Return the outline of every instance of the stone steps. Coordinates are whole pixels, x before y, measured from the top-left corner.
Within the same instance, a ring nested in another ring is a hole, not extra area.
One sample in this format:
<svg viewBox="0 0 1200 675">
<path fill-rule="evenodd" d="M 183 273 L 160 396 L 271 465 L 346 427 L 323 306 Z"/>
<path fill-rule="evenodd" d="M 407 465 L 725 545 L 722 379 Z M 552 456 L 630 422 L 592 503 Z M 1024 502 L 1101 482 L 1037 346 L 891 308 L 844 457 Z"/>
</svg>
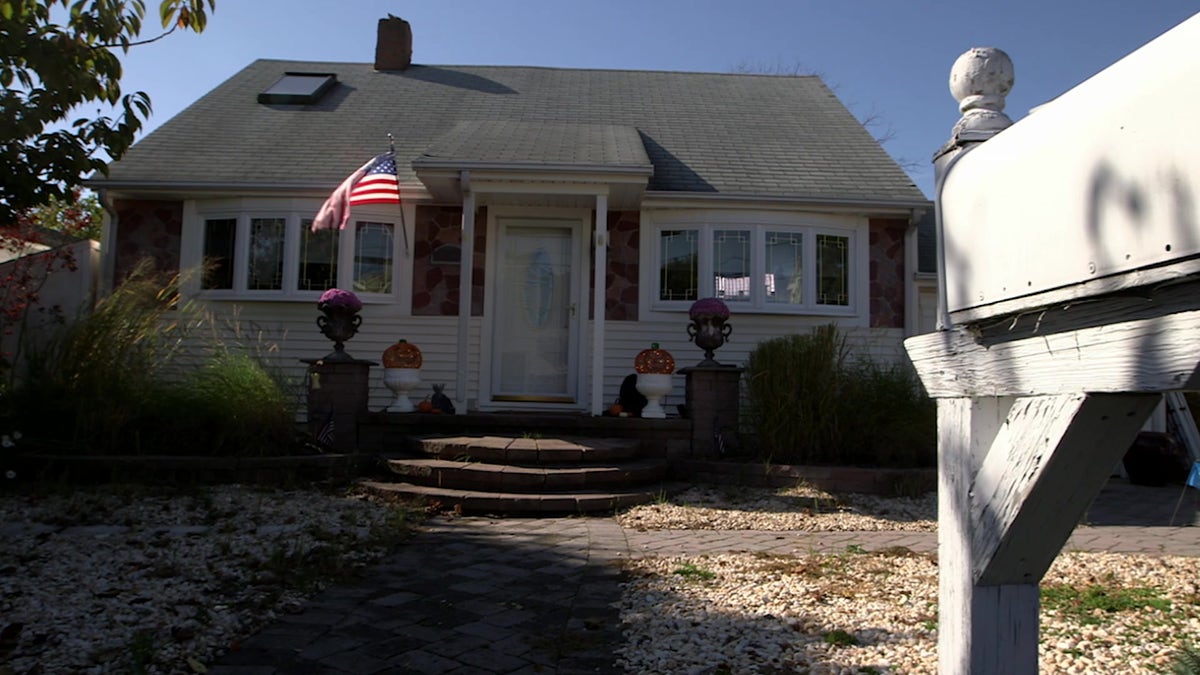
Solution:
<svg viewBox="0 0 1200 675">
<path fill-rule="evenodd" d="M 403 483 L 365 481 L 360 485 L 367 490 L 381 496 L 423 500 L 426 504 L 437 505 L 444 509 L 453 509 L 466 513 L 501 513 L 515 515 L 535 515 L 608 512 L 657 500 L 667 493 L 665 487 L 650 488 L 628 491 L 575 491 L 567 493 L 519 493 L 464 490 Z"/>
<path fill-rule="evenodd" d="M 668 463 L 665 457 L 641 457 L 637 439 L 545 438 L 490 435 L 461 436 L 410 438 L 410 456 L 388 459 L 386 463 L 394 481 L 365 481 L 363 487 L 379 495 L 417 499 L 441 509 L 454 509 L 465 513 L 549 514 L 602 512 L 654 501 L 664 493 L 661 484 L 668 472 Z"/>
<path fill-rule="evenodd" d="M 418 454 L 446 460 L 471 461 L 504 464 L 553 464 L 610 462 L 633 458 L 639 454 L 639 442 L 635 439 L 557 438 L 538 438 L 483 435 L 484 436 L 418 437 L 411 439 L 410 447 Z"/>
<path fill-rule="evenodd" d="M 511 492 L 559 492 L 588 489 L 607 489 L 662 480 L 667 472 L 667 462 L 656 459 L 627 460 L 619 463 L 561 466 L 528 466 L 435 459 L 395 459 L 387 461 L 390 470 L 411 482 L 425 485 L 472 490 Z"/>
</svg>

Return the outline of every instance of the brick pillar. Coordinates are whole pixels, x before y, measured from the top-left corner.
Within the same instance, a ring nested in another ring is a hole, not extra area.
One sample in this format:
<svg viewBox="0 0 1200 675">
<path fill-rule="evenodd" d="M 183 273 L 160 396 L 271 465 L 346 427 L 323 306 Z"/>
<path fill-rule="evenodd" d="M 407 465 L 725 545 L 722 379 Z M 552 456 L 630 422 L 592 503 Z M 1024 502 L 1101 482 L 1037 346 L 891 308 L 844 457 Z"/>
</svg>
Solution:
<svg viewBox="0 0 1200 675">
<path fill-rule="evenodd" d="M 691 453 L 693 457 L 709 458 L 720 456 L 722 448 L 718 440 L 718 433 L 728 449 L 736 441 L 739 413 L 739 384 L 742 368 L 730 366 L 697 366 L 679 370 L 686 375 L 685 403 L 691 423 Z"/>
<path fill-rule="evenodd" d="M 367 412 L 369 395 L 369 371 L 374 362 L 354 359 L 334 361 L 304 359 L 303 362 L 309 364 L 307 382 L 307 421 L 309 433 L 319 439 L 327 427 L 332 423 L 332 439 L 325 442 L 341 452 L 354 452 L 358 450 L 357 423 L 360 414 Z"/>
</svg>

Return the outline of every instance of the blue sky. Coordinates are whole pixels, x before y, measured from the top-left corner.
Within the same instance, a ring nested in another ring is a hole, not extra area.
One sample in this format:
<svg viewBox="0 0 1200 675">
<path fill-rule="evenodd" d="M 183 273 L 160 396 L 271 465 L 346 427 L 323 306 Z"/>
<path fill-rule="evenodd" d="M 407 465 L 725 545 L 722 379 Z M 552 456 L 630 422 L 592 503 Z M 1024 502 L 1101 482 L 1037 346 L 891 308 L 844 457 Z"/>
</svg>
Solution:
<svg viewBox="0 0 1200 675">
<path fill-rule="evenodd" d="M 1008 52 L 1015 63 L 1016 83 L 1006 111 L 1017 120 L 1032 107 L 1053 98 L 1199 11 L 1196 0 L 1020 0 L 1009 2 L 980 2 L 973 0 L 558 0 L 437 0 L 403 2 L 378 0 L 218 0 L 205 33 L 172 35 L 162 42 L 135 48 L 125 57 L 124 89 L 149 92 L 155 109 L 147 130 L 154 128 L 257 58 L 372 62 L 377 20 L 391 13 L 410 21 L 414 34 L 414 62 L 441 65 L 525 65 L 559 67 L 728 72 L 744 67 L 818 73 L 860 119 L 874 118 L 874 135 L 890 137 L 883 147 L 904 163 L 919 187 L 932 196 L 931 154 L 946 140 L 959 112 L 946 87 L 950 66 L 961 53 L 973 46 L 996 46 Z"/>
</svg>

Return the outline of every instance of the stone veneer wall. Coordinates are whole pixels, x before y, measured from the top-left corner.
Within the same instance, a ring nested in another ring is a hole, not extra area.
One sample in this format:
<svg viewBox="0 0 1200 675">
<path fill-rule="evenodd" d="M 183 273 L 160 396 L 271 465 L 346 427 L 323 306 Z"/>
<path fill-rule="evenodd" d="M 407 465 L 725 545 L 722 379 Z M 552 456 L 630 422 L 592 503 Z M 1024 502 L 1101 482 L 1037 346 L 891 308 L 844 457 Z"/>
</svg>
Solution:
<svg viewBox="0 0 1200 675">
<path fill-rule="evenodd" d="M 116 253 L 113 284 L 120 283 L 143 257 L 152 259 L 160 270 L 172 272 L 179 269 L 183 205 L 181 201 L 117 200 L 114 205 L 117 214 Z"/>
<path fill-rule="evenodd" d="M 905 315 L 905 235 L 908 225 L 903 219 L 869 219 L 870 327 L 903 328 Z"/>
<path fill-rule="evenodd" d="M 636 321 L 638 317 L 640 213 L 634 212 L 615 212 L 608 215 L 609 246 L 607 256 L 605 319 L 611 321 Z"/>
<path fill-rule="evenodd" d="M 417 205 L 414 242 L 412 315 L 417 316 L 458 316 L 461 264 L 435 264 L 432 259 L 433 253 L 443 246 L 461 246 L 461 207 Z M 476 215 L 472 289 L 472 316 L 483 315 L 486 247 L 487 216 L 485 208 L 481 208 Z"/>
</svg>

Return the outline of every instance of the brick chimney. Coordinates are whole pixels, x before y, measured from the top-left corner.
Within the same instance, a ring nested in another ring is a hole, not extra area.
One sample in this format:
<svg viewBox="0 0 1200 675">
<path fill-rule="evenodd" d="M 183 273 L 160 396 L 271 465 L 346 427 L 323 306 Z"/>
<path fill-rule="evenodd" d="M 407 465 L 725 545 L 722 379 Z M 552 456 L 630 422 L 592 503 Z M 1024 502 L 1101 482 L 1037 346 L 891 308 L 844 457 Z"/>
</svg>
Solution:
<svg viewBox="0 0 1200 675">
<path fill-rule="evenodd" d="M 379 19 L 378 26 L 374 68 L 378 71 L 403 71 L 411 64 L 412 48 L 412 37 L 411 26 L 407 21 L 389 14 L 387 19 Z"/>
</svg>

